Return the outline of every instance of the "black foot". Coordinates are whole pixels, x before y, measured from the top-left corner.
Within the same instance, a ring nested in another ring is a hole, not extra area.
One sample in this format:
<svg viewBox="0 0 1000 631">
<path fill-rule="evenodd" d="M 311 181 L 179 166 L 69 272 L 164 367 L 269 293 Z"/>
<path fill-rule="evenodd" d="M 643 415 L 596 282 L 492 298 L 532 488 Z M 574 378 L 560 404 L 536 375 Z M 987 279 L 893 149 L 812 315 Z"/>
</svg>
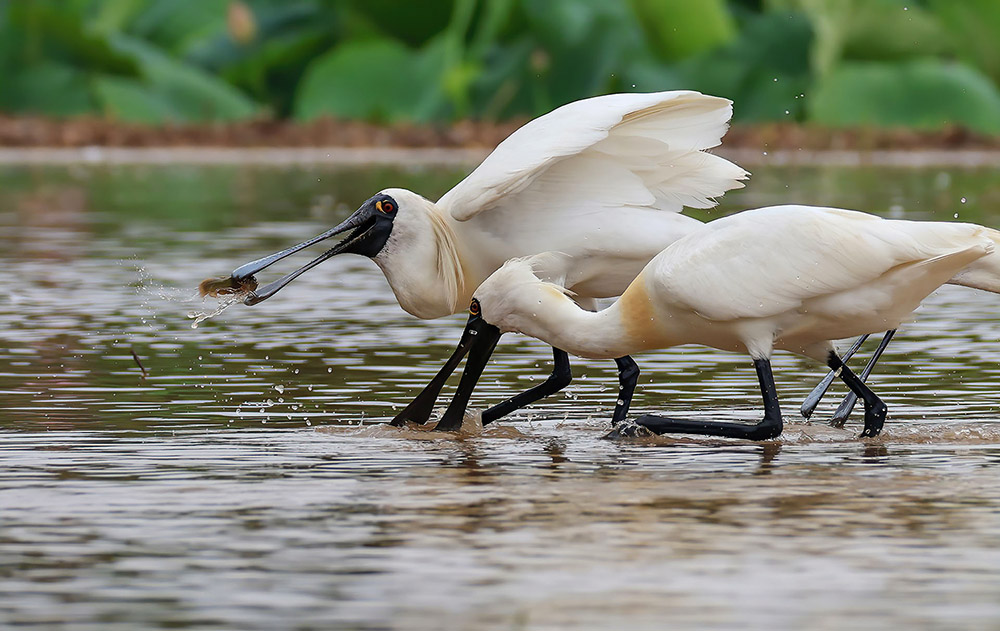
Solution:
<svg viewBox="0 0 1000 631">
<path fill-rule="evenodd" d="M 765 358 L 756 358 L 754 362 L 760 384 L 764 405 L 764 418 L 756 424 L 683 420 L 677 420 L 651 415 L 645 415 L 626 425 L 638 425 L 656 434 L 674 433 L 704 435 L 737 438 L 757 441 L 772 439 L 781 434 L 783 426 L 782 417 L 769 360 Z"/>
<path fill-rule="evenodd" d="M 602 438 L 606 440 L 615 440 L 639 438 L 645 438 L 657 435 L 645 427 L 632 422 L 625 422 L 619 424 Z"/>
<path fill-rule="evenodd" d="M 887 406 L 864 382 L 847 367 L 835 353 L 831 352 L 827 364 L 834 371 L 840 370 L 840 377 L 856 396 L 863 401 L 865 410 L 865 426 L 860 437 L 875 437 L 881 432 L 887 413 Z M 882 343 L 886 345 L 892 336 L 888 333 Z M 875 363 L 870 362 L 869 368 Z M 884 345 L 880 345 L 881 350 Z"/>
<path fill-rule="evenodd" d="M 432 391 L 429 396 L 425 396 L 424 393 L 417 397 L 390 421 L 390 425 L 397 427 L 403 427 L 409 422 L 423 425 L 428 422 L 433 411 L 433 407 L 436 399 L 437 391 Z"/>
<path fill-rule="evenodd" d="M 880 399 L 877 403 L 866 409 L 865 418 L 865 426 L 860 437 L 874 437 L 880 434 L 884 424 L 887 414 L 887 407 Z"/>
<path fill-rule="evenodd" d="M 675 433 L 718 436 L 759 441 L 773 439 L 782 433 L 782 420 L 778 419 L 772 419 L 766 418 L 756 424 L 749 424 L 725 422 L 715 422 L 672 419 L 651 415 L 645 415 L 635 420 L 636 424 L 640 425 L 657 434 Z"/>
</svg>

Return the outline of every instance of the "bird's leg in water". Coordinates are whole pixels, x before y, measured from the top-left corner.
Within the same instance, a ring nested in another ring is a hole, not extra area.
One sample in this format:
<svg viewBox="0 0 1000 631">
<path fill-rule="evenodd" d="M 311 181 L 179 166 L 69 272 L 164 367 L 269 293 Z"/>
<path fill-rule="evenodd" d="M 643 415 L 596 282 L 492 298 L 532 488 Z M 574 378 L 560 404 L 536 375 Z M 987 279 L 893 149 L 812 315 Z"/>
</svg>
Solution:
<svg viewBox="0 0 1000 631">
<path fill-rule="evenodd" d="M 636 363 L 628 355 L 615 360 L 618 367 L 619 383 L 619 393 L 612 419 L 612 427 L 615 427 L 624 420 L 628 412 L 640 371 Z"/>
<path fill-rule="evenodd" d="M 850 389 L 854 393 L 862 399 L 865 409 L 865 426 L 860 437 L 871 437 L 876 436 L 881 432 L 887 413 L 887 408 L 883 401 L 856 375 L 851 371 L 835 353 L 831 351 L 828 357 L 827 364 L 833 371 L 839 371 L 839 376 Z"/>
<path fill-rule="evenodd" d="M 804 418 L 809 419 L 817 406 L 832 384 L 837 375 L 836 371 L 830 371 L 807 396 L 800 407 L 800 413 Z M 865 334 L 858 338 L 852 346 L 845 353 L 842 359 L 846 363 L 860 348 L 869 335 Z"/>
<path fill-rule="evenodd" d="M 858 400 L 858 395 L 852 391 L 846 395 L 830 420 L 830 424 L 835 427 L 842 427 L 852 412 Z M 875 365 L 883 353 L 897 331 L 893 329 L 886 332 L 879 345 L 860 375 L 860 381 L 865 382 L 870 375 Z"/>
<path fill-rule="evenodd" d="M 516 410 L 557 392 L 567 386 L 572 381 L 572 374 L 568 354 L 563 350 L 553 347 L 554 367 L 546 381 L 485 410 L 482 414 L 482 424 L 486 425 Z"/>
<path fill-rule="evenodd" d="M 424 425 L 429 419 L 438 396 L 448 378 L 456 368 L 462 357 L 453 355 L 429 383 L 404 409 L 393 418 L 390 424 L 399 427 L 404 426 L 407 421 Z"/>
<path fill-rule="evenodd" d="M 461 429 L 470 397 L 501 335 L 499 329 L 485 324 L 485 329 L 481 329 L 477 332 L 477 343 L 472 345 L 462 376 L 454 397 L 435 428 L 435 431 L 456 431 Z M 479 325 L 485 323 L 477 318 Z"/>
<path fill-rule="evenodd" d="M 764 418 L 755 424 L 728 422 L 697 421 L 673 419 L 651 415 L 645 415 L 635 420 L 635 424 L 657 434 L 672 433 L 706 435 L 755 440 L 765 440 L 777 437 L 782 431 L 783 423 L 770 363 L 767 358 L 754 359 L 764 404 Z"/>
</svg>

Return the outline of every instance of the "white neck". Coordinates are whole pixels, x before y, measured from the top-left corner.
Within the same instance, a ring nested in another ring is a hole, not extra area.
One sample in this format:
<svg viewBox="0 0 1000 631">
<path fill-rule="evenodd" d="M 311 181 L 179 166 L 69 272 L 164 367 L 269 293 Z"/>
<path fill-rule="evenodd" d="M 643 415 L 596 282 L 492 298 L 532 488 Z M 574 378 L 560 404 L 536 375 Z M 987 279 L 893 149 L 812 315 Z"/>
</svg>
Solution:
<svg viewBox="0 0 1000 631">
<path fill-rule="evenodd" d="M 505 330 L 515 330 L 534 337 L 574 355 L 589 358 L 615 358 L 657 348 L 667 348 L 684 342 L 664 326 L 663 319 L 657 317 L 646 292 L 643 278 L 641 274 L 613 305 L 602 311 L 593 312 L 582 309 L 567 296 L 551 285 L 539 284 L 534 286 L 532 291 L 516 298 L 517 303 L 500 327 Z"/>
<path fill-rule="evenodd" d="M 535 310 L 511 316 L 511 322 L 515 324 L 515 330 L 538 339 L 574 355 L 589 358 L 617 358 L 640 350 L 622 326 L 617 304 L 598 312 L 585 311 L 565 295 L 557 294 L 556 289 L 549 289 L 551 297 L 545 297 Z"/>
</svg>

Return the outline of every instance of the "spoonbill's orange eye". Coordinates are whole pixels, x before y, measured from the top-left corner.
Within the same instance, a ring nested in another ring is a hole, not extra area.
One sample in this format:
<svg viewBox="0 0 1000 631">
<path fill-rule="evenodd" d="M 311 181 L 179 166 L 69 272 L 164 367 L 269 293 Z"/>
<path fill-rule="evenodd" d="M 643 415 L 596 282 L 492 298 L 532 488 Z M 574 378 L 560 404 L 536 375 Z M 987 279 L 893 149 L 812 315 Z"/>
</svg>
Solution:
<svg viewBox="0 0 1000 631">
<path fill-rule="evenodd" d="M 387 201 L 380 201 L 376 203 L 376 207 L 379 211 L 383 213 L 388 214 L 392 213 L 395 209 L 394 203 L 386 200 Z"/>
<path fill-rule="evenodd" d="M 470 314 L 475 315 L 479 315 L 481 310 L 479 302 L 477 299 L 473 299 L 470 305 L 469 310 Z"/>
</svg>

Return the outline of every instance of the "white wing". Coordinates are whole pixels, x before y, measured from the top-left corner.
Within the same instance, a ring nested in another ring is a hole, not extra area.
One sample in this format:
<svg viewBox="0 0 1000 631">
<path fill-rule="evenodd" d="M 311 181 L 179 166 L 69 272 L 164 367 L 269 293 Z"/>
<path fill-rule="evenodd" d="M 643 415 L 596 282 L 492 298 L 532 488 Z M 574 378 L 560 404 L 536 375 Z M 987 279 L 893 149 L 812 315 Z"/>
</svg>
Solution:
<svg viewBox="0 0 1000 631">
<path fill-rule="evenodd" d="M 853 298 L 870 303 L 891 299 L 891 293 L 872 286 L 873 292 L 863 289 L 911 265 L 938 265 L 952 255 L 975 249 L 970 258 L 978 258 L 994 248 L 984 229 L 973 224 L 887 220 L 869 214 L 838 209 L 797 206 L 783 206 L 741 212 L 712 222 L 668 248 L 650 264 L 657 292 L 665 301 L 715 321 L 769 317 L 803 308 L 806 303 L 822 309 L 814 300 L 854 290 Z M 946 282 L 954 269 L 941 278 L 939 284 Z M 863 304 L 858 311 L 868 310 Z"/>
<path fill-rule="evenodd" d="M 502 210 L 553 213 L 567 219 L 610 208 L 627 206 L 679 212 L 683 206 L 706 208 L 716 205 L 712 199 L 741 186 L 748 173 L 736 165 L 702 150 L 719 145 L 732 115 L 732 104 L 728 100 L 687 90 L 645 94 L 612 94 L 570 103 L 530 122 L 510 135 L 468 176 L 440 199 L 437 205 L 458 221 L 466 221 L 486 211 Z M 598 190 L 598 184 L 613 184 L 615 188 Z M 595 173 L 602 174 L 597 183 L 592 179 Z"/>
</svg>

